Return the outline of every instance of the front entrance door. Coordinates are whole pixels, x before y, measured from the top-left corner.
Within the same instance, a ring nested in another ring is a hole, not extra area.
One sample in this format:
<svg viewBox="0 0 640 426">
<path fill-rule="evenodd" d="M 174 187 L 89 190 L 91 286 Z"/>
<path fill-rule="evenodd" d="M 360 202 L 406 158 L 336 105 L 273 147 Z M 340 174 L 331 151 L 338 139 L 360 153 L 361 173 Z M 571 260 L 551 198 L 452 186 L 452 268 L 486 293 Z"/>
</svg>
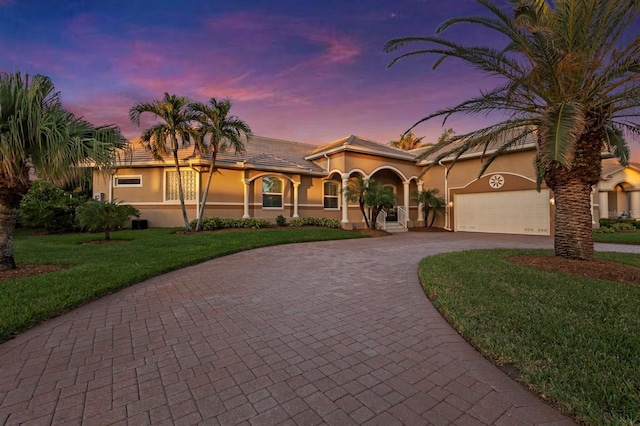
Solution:
<svg viewBox="0 0 640 426">
<path fill-rule="evenodd" d="M 397 222 L 398 219 L 397 214 L 397 209 L 398 208 L 395 207 L 391 208 L 383 208 L 387 215 L 386 218 L 387 223 L 388 222 Z"/>
</svg>

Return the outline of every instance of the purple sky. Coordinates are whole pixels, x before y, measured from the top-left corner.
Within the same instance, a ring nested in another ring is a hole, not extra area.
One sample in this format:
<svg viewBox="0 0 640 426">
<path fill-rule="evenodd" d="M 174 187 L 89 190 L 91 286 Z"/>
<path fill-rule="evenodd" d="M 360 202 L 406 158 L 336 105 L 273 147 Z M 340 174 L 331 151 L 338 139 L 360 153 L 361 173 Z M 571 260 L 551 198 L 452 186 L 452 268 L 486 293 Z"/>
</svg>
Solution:
<svg viewBox="0 0 640 426">
<path fill-rule="evenodd" d="M 61 93 L 66 107 L 97 125 L 117 123 L 128 138 L 136 137 L 151 121 L 143 121 L 139 129 L 128 122 L 128 110 L 134 103 L 161 98 L 166 91 L 205 102 L 212 97 L 229 97 L 235 102 L 231 112 L 245 120 L 257 135 L 320 144 L 353 134 L 384 143 L 399 136 L 420 118 L 440 108 L 450 106 L 479 93 L 479 89 L 492 87 L 494 82 L 456 61 L 450 61 L 436 71 L 431 71 L 434 57 L 408 59 L 387 70 L 385 65 L 394 55 L 382 53 L 383 44 L 391 38 L 413 35 L 432 35 L 439 24 L 449 17 L 475 14 L 483 9 L 473 0 L 271 0 L 196 0 L 100 0 L 0 0 L 0 71 L 38 73 L 50 76 Z M 446 124 L 461 134 L 482 125 L 486 118 L 459 117 Z M 441 122 L 435 121 L 414 130 L 417 135 L 434 142 L 442 132 Z M 465 39 L 500 45 L 499 41 L 487 39 L 487 32 L 464 34 Z M 633 141 L 634 161 L 640 161 L 640 146 Z"/>
</svg>

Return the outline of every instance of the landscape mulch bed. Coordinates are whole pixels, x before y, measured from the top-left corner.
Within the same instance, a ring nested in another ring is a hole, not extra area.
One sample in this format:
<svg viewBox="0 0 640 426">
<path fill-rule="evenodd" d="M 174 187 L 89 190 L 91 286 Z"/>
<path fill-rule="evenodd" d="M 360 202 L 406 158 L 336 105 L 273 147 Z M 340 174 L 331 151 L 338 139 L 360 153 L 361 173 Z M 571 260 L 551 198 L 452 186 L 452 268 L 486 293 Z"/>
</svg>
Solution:
<svg viewBox="0 0 640 426">
<path fill-rule="evenodd" d="M 640 268 L 631 265 L 627 265 L 608 261 L 596 260 L 587 261 L 566 259 L 557 256 L 539 255 L 520 255 L 509 257 L 506 259 L 514 263 L 525 266 L 558 272 L 562 272 L 582 277 L 596 279 L 600 279 L 637 285 L 640 285 Z"/>
<path fill-rule="evenodd" d="M 49 273 L 64 269 L 68 267 L 67 265 L 22 265 L 14 269 L 0 272 L 0 282 L 10 279 L 22 278 Z"/>
</svg>

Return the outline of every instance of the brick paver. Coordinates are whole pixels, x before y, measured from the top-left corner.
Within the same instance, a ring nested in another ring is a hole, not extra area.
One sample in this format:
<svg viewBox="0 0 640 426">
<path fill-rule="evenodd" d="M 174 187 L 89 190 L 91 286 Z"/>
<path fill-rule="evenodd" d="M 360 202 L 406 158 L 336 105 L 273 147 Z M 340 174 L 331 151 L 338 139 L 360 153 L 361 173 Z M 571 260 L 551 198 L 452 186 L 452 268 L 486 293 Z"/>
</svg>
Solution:
<svg viewBox="0 0 640 426">
<path fill-rule="evenodd" d="M 286 245 L 236 254 L 156 277 L 82 307 L 25 332 L 0 346 L 0 424 L 105 424 L 307 425 L 322 424 L 338 425 L 521 424 L 573 424 L 521 387 L 472 349 L 440 316 L 423 294 L 417 275 L 417 264 L 422 257 L 442 252 L 485 247 L 551 247 L 550 238 L 470 234 L 437 234 L 409 233 L 382 238 Z"/>
</svg>

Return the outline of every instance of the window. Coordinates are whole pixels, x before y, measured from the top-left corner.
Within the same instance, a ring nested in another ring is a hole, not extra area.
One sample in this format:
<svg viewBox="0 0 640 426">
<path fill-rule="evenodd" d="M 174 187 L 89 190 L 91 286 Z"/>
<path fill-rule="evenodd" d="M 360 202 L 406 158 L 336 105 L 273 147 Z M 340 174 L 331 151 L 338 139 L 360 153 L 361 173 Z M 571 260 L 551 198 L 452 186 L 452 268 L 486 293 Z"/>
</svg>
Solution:
<svg viewBox="0 0 640 426">
<path fill-rule="evenodd" d="M 324 209 L 338 209 L 339 205 L 339 196 L 338 183 L 330 181 L 326 181 L 323 186 L 324 188 Z"/>
<path fill-rule="evenodd" d="M 133 176 L 119 176 L 115 175 L 114 178 L 114 187 L 142 187 L 141 179 L 141 175 Z"/>
<path fill-rule="evenodd" d="M 283 206 L 282 198 L 283 188 L 283 182 L 281 179 L 274 177 L 262 177 L 263 186 L 262 188 L 263 194 L 263 208 L 282 208 Z"/>
<path fill-rule="evenodd" d="M 181 175 L 185 201 L 196 201 L 197 183 L 197 173 L 192 170 L 181 170 Z M 166 171 L 165 178 L 166 185 L 165 186 L 165 201 L 180 201 L 179 195 L 178 176 L 177 171 Z"/>
</svg>

